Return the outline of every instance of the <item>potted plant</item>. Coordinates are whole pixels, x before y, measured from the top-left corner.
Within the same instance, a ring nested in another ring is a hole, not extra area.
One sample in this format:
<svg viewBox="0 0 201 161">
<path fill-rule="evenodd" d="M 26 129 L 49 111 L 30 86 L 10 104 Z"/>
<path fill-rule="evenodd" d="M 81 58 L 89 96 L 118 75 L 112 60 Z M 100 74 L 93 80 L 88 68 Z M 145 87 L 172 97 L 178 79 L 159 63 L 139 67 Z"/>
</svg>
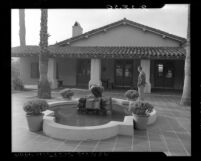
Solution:
<svg viewBox="0 0 201 161">
<path fill-rule="evenodd" d="M 127 90 L 124 95 L 125 95 L 126 98 L 130 101 L 136 101 L 139 96 L 139 95 L 138 91 L 134 90 Z"/>
<path fill-rule="evenodd" d="M 136 129 L 142 130 L 146 130 L 147 126 L 147 124 L 150 114 L 153 110 L 154 106 L 147 102 L 137 101 L 138 102 L 133 102 L 129 108 L 129 110 L 132 114 L 134 118 L 135 125 L 134 125 Z"/>
<path fill-rule="evenodd" d="M 23 107 L 24 111 L 26 112 L 26 116 L 28 124 L 29 130 L 34 132 L 42 130 L 43 116 L 45 114 L 41 113 L 50 107 L 49 106 L 48 103 L 44 100 L 36 99 L 38 100 L 31 100 L 25 103 Z"/>
<path fill-rule="evenodd" d="M 65 99 L 71 100 L 73 95 L 74 95 L 74 92 L 70 89 L 66 88 L 68 89 L 64 89 L 60 91 L 61 96 Z"/>
<path fill-rule="evenodd" d="M 138 99 L 139 95 L 138 91 L 134 90 L 127 90 L 124 95 L 125 95 L 125 96 L 129 102 L 128 103 L 128 108 L 130 108 L 131 105 L 132 107 L 132 103 Z M 127 108 L 126 110 L 125 108 L 125 113 L 129 115 L 130 114 Z"/>
</svg>

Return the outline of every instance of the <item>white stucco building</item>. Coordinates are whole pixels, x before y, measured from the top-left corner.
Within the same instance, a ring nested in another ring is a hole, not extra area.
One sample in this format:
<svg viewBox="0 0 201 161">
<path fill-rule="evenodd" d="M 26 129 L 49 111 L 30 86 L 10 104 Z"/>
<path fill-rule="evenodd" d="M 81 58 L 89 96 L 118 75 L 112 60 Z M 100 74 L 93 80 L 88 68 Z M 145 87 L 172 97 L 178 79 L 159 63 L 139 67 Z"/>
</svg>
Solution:
<svg viewBox="0 0 201 161">
<path fill-rule="evenodd" d="M 152 89 L 156 88 L 171 89 L 183 89 L 185 51 L 184 46 L 186 39 L 134 22 L 125 18 L 121 20 L 93 30 L 85 33 L 84 34 L 81 26 L 77 21 L 72 28 L 72 38 L 57 43 L 57 44 L 49 46 L 49 52 L 48 77 L 52 84 L 52 88 L 56 88 L 61 85 L 69 87 L 84 87 L 88 88 L 90 84 L 101 84 L 106 88 L 130 88 L 131 86 L 136 87 L 138 74 L 137 68 L 140 64 L 146 74 L 147 84 L 145 91 L 146 93 L 150 93 Z M 20 57 L 20 76 L 24 83 L 32 85 L 38 83 L 39 76 L 38 65 L 38 56 L 40 52 L 39 46 L 12 47 L 12 57 Z"/>
</svg>

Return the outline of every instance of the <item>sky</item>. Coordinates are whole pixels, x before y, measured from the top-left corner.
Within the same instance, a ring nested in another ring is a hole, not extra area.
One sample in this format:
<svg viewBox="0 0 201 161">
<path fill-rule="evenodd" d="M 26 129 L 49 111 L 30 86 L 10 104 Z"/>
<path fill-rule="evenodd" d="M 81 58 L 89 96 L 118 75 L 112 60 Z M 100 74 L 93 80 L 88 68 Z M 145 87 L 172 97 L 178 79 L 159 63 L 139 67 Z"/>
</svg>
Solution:
<svg viewBox="0 0 201 161">
<path fill-rule="evenodd" d="M 49 37 L 48 44 L 51 45 L 64 40 L 72 37 L 72 26 L 74 25 L 75 21 L 79 22 L 83 29 L 83 33 L 109 24 L 120 20 L 124 18 L 151 27 L 185 38 L 187 37 L 187 23 L 188 5 L 176 4 L 172 5 L 166 5 L 160 9 L 142 9 L 138 8 L 128 9 L 48 9 L 48 32 L 51 36 Z M 40 22 L 41 14 L 41 9 L 25 9 L 25 15 L 26 37 L 26 45 L 39 45 Z M 19 9 L 11 9 L 11 47 L 20 46 L 19 37 Z"/>
</svg>

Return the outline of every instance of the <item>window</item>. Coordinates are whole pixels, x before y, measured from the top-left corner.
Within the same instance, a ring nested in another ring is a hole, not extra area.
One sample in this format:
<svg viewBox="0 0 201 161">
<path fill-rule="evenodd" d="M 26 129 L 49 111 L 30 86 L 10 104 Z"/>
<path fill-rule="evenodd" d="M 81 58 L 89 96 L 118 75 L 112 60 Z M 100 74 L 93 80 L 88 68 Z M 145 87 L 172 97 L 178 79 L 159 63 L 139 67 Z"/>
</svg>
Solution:
<svg viewBox="0 0 201 161">
<path fill-rule="evenodd" d="M 132 77 L 132 72 L 131 74 L 132 70 L 132 65 L 130 64 L 126 64 L 125 67 L 125 77 Z"/>
<path fill-rule="evenodd" d="M 31 78 L 39 78 L 39 63 L 35 62 L 37 63 L 31 63 Z"/>
<path fill-rule="evenodd" d="M 117 65 L 116 68 L 116 76 L 122 77 L 123 75 L 123 68 L 121 66 Z"/>
<path fill-rule="evenodd" d="M 163 76 L 163 64 L 158 64 L 158 75 L 159 77 Z"/>
<path fill-rule="evenodd" d="M 166 78 L 172 78 L 173 77 L 172 70 L 168 70 L 167 75 L 166 73 Z"/>
</svg>

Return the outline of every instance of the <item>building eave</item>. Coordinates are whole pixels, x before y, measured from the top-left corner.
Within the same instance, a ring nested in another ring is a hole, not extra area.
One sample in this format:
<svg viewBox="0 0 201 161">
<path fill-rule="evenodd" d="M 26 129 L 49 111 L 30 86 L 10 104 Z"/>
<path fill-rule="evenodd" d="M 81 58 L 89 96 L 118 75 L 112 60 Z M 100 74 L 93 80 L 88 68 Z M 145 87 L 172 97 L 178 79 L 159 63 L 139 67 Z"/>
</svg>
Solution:
<svg viewBox="0 0 201 161">
<path fill-rule="evenodd" d="M 185 57 L 185 49 L 180 47 L 115 47 L 101 46 L 76 47 L 78 46 L 71 47 L 49 46 L 47 56 L 50 57 L 59 57 L 80 58 L 98 58 L 103 59 L 108 58 L 108 59 L 112 58 L 125 59 L 132 59 L 134 58 L 139 59 L 143 58 L 150 59 L 184 59 Z M 40 49 L 38 46 L 32 47 L 29 46 L 25 47 L 17 47 L 12 49 L 12 57 L 25 57 L 29 56 L 29 57 L 33 56 L 34 57 L 39 55 L 40 53 Z"/>
</svg>

